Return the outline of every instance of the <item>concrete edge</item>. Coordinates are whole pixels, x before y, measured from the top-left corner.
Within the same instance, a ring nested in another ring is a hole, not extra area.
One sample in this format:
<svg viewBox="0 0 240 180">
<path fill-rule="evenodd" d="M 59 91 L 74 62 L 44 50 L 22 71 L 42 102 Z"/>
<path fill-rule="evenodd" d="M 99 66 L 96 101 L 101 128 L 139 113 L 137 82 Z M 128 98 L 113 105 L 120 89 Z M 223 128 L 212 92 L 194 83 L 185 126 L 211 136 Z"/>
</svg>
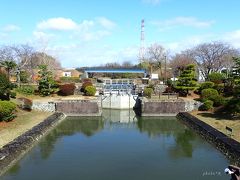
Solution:
<svg viewBox="0 0 240 180">
<path fill-rule="evenodd" d="M 144 117 L 157 117 L 164 116 L 162 117 L 167 116 L 172 116 L 174 117 L 178 114 L 176 113 L 168 113 L 164 114 L 166 113 L 155 114 L 151 113 L 152 114 L 148 113 L 142 113 L 141 116 Z"/>
<path fill-rule="evenodd" d="M 16 138 L 12 141 L 5 145 L 0 149 L 0 176 L 3 174 L 19 160 L 40 140 L 43 136 L 47 134 L 60 122 L 65 119 L 66 115 L 63 113 L 55 112 L 55 113 L 46 118 L 46 119 L 26 132 Z"/>
<path fill-rule="evenodd" d="M 210 143 L 212 144 L 221 152 L 234 164 L 238 166 L 240 166 L 240 143 L 237 141 L 219 131 L 211 126 L 200 120 L 196 117 L 187 112 L 179 112 L 176 117 L 189 127 L 193 129 L 199 134 L 206 140 Z"/>
</svg>

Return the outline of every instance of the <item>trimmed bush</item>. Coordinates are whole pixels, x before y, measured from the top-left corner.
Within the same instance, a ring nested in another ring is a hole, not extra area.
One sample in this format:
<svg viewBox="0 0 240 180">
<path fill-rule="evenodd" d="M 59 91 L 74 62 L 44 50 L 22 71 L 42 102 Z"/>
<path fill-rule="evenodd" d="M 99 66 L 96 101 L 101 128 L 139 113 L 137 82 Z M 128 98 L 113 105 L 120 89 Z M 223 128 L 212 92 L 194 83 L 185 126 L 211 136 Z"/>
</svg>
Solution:
<svg viewBox="0 0 240 180">
<path fill-rule="evenodd" d="M 153 89 L 148 87 L 146 88 L 144 88 L 144 92 L 143 93 L 145 97 L 150 98 L 151 98 L 153 91 Z"/>
<path fill-rule="evenodd" d="M 16 92 L 12 92 L 12 90 L 9 95 L 10 95 L 11 98 L 16 98 Z"/>
<path fill-rule="evenodd" d="M 20 109 L 31 111 L 32 107 L 32 100 L 31 100 L 27 98 L 19 98 L 16 100 L 18 100 L 18 104 L 19 108 L 22 108 Z"/>
<path fill-rule="evenodd" d="M 96 87 L 92 86 L 87 86 L 85 89 L 85 95 L 90 96 L 94 96 L 96 93 Z"/>
<path fill-rule="evenodd" d="M 218 107 L 224 105 L 225 103 L 226 102 L 224 97 L 220 95 L 215 95 L 217 96 L 213 96 L 208 99 L 214 102 L 213 106 L 216 107 Z"/>
<path fill-rule="evenodd" d="M 59 93 L 58 91 L 59 95 L 67 96 L 70 95 L 74 95 L 74 90 L 75 92 L 76 87 L 74 83 L 69 83 L 71 84 L 64 84 L 59 86 Z"/>
<path fill-rule="evenodd" d="M 214 89 L 210 88 L 206 89 L 203 89 L 201 92 L 201 99 L 204 100 L 211 100 L 211 97 L 215 97 L 219 95 L 218 91 Z"/>
<path fill-rule="evenodd" d="M 215 84 L 213 88 L 217 90 L 219 94 L 225 93 L 224 92 L 224 84 Z"/>
<path fill-rule="evenodd" d="M 210 81 L 216 83 L 214 84 L 218 84 L 222 83 L 225 77 L 224 78 L 224 74 L 215 72 L 214 72 L 210 74 L 209 74 L 207 79 Z"/>
<path fill-rule="evenodd" d="M 18 88 L 16 88 L 16 92 L 17 92 L 24 95 L 30 95 L 34 94 L 34 90 L 35 90 L 34 86 L 26 85 L 27 86 L 22 86 Z"/>
<path fill-rule="evenodd" d="M 8 121 L 6 122 L 10 121 L 16 117 L 16 114 L 15 116 L 14 112 L 16 108 L 16 104 L 10 101 L 0 101 L 0 121 Z"/>
<path fill-rule="evenodd" d="M 232 98 L 232 99 L 228 101 L 225 107 L 225 111 L 235 116 L 240 116 L 240 99 L 238 98 Z"/>
<path fill-rule="evenodd" d="M 213 108 L 213 101 L 209 100 L 208 100 L 204 101 L 204 102 L 199 108 L 200 111 L 207 111 Z"/>
<path fill-rule="evenodd" d="M 63 83 L 77 83 L 81 82 L 80 78 L 78 77 L 60 77 L 60 81 Z"/>
<path fill-rule="evenodd" d="M 93 86 L 92 82 L 88 81 L 87 81 L 83 83 L 81 88 L 81 92 L 85 92 L 85 88 L 88 86 Z"/>
<path fill-rule="evenodd" d="M 205 81 L 207 82 L 202 83 L 199 88 L 200 92 L 204 89 L 214 88 L 212 87 L 214 87 L 214 83 L 210 81 Z"/>
</svg>

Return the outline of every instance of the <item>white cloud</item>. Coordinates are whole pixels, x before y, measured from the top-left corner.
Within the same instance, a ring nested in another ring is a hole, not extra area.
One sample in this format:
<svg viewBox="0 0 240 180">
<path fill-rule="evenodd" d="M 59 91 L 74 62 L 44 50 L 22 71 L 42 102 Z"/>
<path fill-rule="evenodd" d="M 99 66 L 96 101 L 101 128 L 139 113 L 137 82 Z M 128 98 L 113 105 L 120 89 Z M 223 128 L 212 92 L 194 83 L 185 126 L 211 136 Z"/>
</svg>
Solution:
<svg viewBox="0 0 240 180">
<path fill-rule="evenodd" d="M 19 31 L 21 28 L 18 26 L 13 24 L 9 24 L 7 25 L 1 29 L 5 32 L 10 32 Z"/>
<path fill-rule="evenodd" d="M 72 44 L 61 46 L 53 46 L 50 48 L 48 48 L 48 53 L 52 54 L 52 55 L 60 57 L 61 64 L 65 67 L 71 67 L 92 66 L 101 65 L 106 63 L 115 62 L 121 63 L 125 61 L 130 61 L 135 64 L 137 60 L 138 48 L 137 46 L 131 46 L 118 49 L 113 48 L 111 45 L 101 45 L 103 46 L 96 45 L 92 43 L 83 43 L 81 44 Z"/>
<path fill-rule="evenodd" d="M 37 24 L 37 28 L 34 33 L 35 37 L 40 36 L 45 36 L 46 38 L 46 32 L 48 32 L 48 30 L 55 30 L 62 31 L 60 32 L 54 32 L 55 34 L 60 33 L 65 30 L 65 33 L 70 33 L 68 34 L 64 34 L 72 40 L 89 41 L 93 41 L 102 39 L 104 37 L 109 36 L 116 25 L 113 21 L 110 20 L 105 17 L 99 17 L 95 18 L 92 20 L 83 20 L 82 22 L 78 23 L 73 21 L 72 19 L 60 17 L 55 17 L 57 18 L 51 18 L 43 21 Z"/>
<path fill-rule="evenodd" d="M 49 34 L 39 31 L 34 31 L 33 34 L 36 39 L 49 39 L 55 36 L 54 34 Z"/>
<path fill-rule="evenodd" d="M 61 30 L 65 31 L 70 30 L 74 30 L 78 27 L 77 23 L 73 21 L 73 20 L 69 18 L 58 17 L 56 18 L 52 18 L 41 22 L 37 24 L 37 28 L 41 30 L 58 30 L 62 31 Z"/>
<path fill-rule="evenodd" d="M 198 18 L 192 17 L 184 17 L 180 16 L 172 19 L 164 20 L 153 21 L 151 22 L 154 26 L 155 25 L 162 31 L 179 27 L 184 26 L 192 27 L 197 28 L 206 28 L 211 26 L 214 22 L 215 21 L 203 21 L 196 19 Z"/>
<path fill-rule="evenodd" d="M 223 37 L 223 40 L 231 44 L 236 48 L 240 48 L 240 30 L 236 30 L 234 31 L 225 33 L 222 37 Z"/>
<path fill-rule="evenodd" d="M 95 19 L 97 20 L 96 21 L 103 27 L 107 29 L 113 29 L 116 25 L 114 22 L 104 17 L 99 17 Z"/>
</svg>

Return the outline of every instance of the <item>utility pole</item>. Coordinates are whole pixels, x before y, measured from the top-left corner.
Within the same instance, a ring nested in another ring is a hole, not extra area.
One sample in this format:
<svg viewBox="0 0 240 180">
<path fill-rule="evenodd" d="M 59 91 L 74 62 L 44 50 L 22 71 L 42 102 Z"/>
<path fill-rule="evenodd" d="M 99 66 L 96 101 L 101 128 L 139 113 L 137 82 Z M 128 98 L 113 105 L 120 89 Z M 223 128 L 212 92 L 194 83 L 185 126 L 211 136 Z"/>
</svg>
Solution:
<svg viewBox="0 0 240 180">
<path fill-rule="evenodd" d="M 167 76 L 166 72 L 167 74 L 166 69 L 167 71 L 166 58 L 167 58 L 165 54 L 164 58 L 165 64 L 165 68 L 164 72 L 165 70 L 164 75 L 164 81 L 165 85 L 167 81 Z"/>
<path fill-rule="evenodd" d="M 142 19 L 141 24 L 141 34 L 140 41 L 141 43 L 140 44 L 139 57 L 140 63 L 143 62 L 145 57 L 144 58 L 145 54 L 145 31 L 144 30 L 145 26 L 144 22 L 145 23 L 144 19 Z"/>
</svg>

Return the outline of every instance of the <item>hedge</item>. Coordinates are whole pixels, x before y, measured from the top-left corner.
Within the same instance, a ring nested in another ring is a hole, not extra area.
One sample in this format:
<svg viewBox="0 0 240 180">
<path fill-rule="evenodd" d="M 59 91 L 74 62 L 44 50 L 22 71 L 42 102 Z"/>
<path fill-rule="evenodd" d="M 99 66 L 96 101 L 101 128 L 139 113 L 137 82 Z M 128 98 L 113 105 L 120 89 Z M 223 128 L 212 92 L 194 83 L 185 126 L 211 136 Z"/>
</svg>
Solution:
<svg viewBox="0 0 240 180">
<path fill-rule="evenodd" d="M 148 87 L 144 89 L 144 93 L 143 91 L 145 97 L 150 98 L 151 98 L 153 91 L 153 89 L 152 88 L 148 88 Z"/>
<path fill-rule="evenodd" d="M 35 89 L 34 86 L 26 85 L 27 86 L 23 86 L 16 88 L 16 92 L 21 93 L 19 94 L 30 95 L 34 94 Z"/>
<path fill-rule="evenodd" d="M 213 101 L 209 100 L 208 100 L 204 101 L 204 102 L 199 108 L 200 111 L 207 111 L 213 108 Z"/>
<path fill-rule="evenodd" d="M 64 84 L 59 86 L 59 90 L 58 94 L 61 95 L 66 96 L 70 95 L 74 95 L 74 90 L 75 92 L 76 87 L 74 83 L 69 83 L 71 84 Z"/>
<path fill-rule="evenodd" d="M 16 117 L 16 114 L 15 116 L 14 112 L 16 108 L 16 104 L 10 101 L 0 101 L 0 121 L 8 121 L 6 122 L 10 121 Z"/>
<path fill-rule="evenodd" d="M 96 93 L 96 87 L 92 86 L 87 86 L 85 89 L 85 95 L 90 96 L 94 96 Z"/>
</svg>

